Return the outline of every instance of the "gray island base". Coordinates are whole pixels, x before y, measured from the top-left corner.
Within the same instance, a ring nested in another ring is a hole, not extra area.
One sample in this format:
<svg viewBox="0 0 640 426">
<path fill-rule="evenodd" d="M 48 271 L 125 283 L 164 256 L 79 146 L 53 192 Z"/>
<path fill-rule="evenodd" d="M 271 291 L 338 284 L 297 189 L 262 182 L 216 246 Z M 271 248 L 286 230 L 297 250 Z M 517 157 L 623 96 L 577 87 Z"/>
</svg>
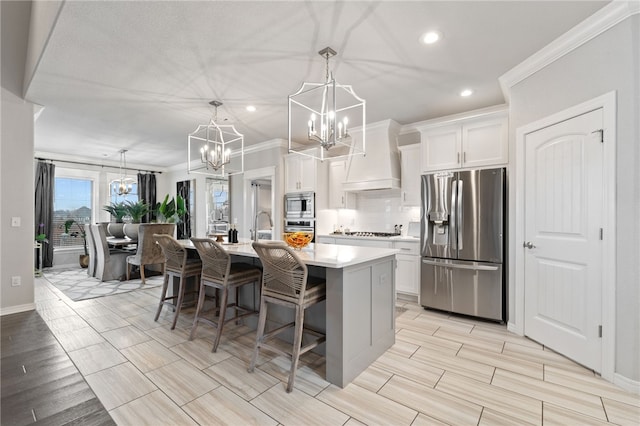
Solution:
<svg viewBox="0 0 640 426">
<path fill-rule="evenodd" d="M 323 244 L 312 244 L 297 253 L 309 268 L 309 274 L 326 278 L 327 297 L 325 302 L 308 310 L 305 322 L 315 329 L 326 332 L 326 341 L 324 345 L 326 361 L 326 381 L 343 388 L 352 381 L 373 362 L 395 343 L 395 255 L 399 250 L 394 249 Z M 259 260 L 249 241 L 225 246 L 235 261 L 259 264 Z M 286 323 L 293 318 L 292 312 L 272 312 L 269 308 L 269 322 Z M 183 246 L 194 249 L 189 240 L 181 240 Z"/>
</svg>

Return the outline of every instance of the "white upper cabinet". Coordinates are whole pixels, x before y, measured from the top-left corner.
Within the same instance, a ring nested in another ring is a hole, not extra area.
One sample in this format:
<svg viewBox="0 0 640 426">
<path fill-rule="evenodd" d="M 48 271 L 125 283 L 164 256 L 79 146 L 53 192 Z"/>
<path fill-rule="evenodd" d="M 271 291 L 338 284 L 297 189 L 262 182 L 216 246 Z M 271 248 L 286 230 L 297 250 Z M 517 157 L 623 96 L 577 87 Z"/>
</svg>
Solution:
<svg viewBox="0 0 640 426">
<path fill-rule="evenodd" d="M 296 154 L 288 154 L 285 158 L 285 192 L 317 191 L 317 168 L 316 161 L 314 158 Z"/>
<path fill-rule="evenodd" d="M 447 170 L 463 168 L 473 168 L 508 164 L 508 120 L 506 111 L 501 111 L 471 118 L 458 118 L 454 120 L 446 120 L 447 124 L 435 122 L 420 128 L 421 138 L 421 171 L 426 172 L 438 170 Z"/>
<path fill-rule="evenodd" d="M 420 206 L 420 181 L 421 177 L 420 162 L 420 144 L 415 144 L 398 147 L 401 157 L 401 202 L 403 206 Z"/>
<path fill-rule="evenodd" d="M 355 209 L 356 204 L 355 201 L 356 196 L 354 193 L 344 192 L 343 185 L 346 179 L 347 167 L 347 160 L 332 160 L 329 165 L 329 209 Z"/>
</svg>

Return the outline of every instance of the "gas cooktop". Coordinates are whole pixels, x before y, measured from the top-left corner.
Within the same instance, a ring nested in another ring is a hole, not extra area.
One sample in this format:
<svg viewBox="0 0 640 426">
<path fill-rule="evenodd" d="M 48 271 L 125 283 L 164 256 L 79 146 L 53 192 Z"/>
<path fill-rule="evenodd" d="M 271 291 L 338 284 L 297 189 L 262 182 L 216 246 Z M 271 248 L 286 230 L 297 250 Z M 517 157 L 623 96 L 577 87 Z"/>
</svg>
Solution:
<svg viewBox="0 0 640 426">
<path fill-rule="evenodd" d="M 383 232 L 375 232 L 360 231 L 356 232 L 349 232 L 339 233 L 335 232 L 331 234 L 334 235 L 353 236 L 358 237 L 392 237 L 400 235 L 400 234 L 395 233 Z"/>
</svg>

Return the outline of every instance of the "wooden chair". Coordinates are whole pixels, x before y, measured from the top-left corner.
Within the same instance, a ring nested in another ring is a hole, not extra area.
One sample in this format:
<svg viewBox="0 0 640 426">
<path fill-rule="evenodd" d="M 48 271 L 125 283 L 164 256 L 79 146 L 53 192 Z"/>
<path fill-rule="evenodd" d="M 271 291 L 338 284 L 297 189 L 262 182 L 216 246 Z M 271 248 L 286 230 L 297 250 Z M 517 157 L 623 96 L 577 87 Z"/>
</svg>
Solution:
<svg viewBox="0 0 640 426">
<path fill-rule="evenodd" d="M 138 232 L 138 236 L 136 254 L 131 256 L 127 257 L 127 262 L 126 279 L 129 280 L 131 271 L 133 265 L 139 266 L 142 284 L 145 285 L 145 265 L 161 264 L 164 268 L 165 257 L 160 246 L 156 242 L 154 238 L 154 234 L 166 234 L 173 235 L 175 228 L 175 224 L 147 223 L 139 225 Z"/>
<path fill-rule="evenodd" d="M 114 251 L 109 248 L 106 237 L 106 231 L 104 226 L 99 224 L 90 226 L 96 248 L 96 253 L 95 276 L 102 281 L 117 280 L 124 278 L 126 266 L 126 257 L 130 254 L 123 251 Z"/>
<path fill-rule="evenodd" d="M 209 238 L 190 238 L 195 246 L 202 261 L 202 271 L 198 303 L 190 336 L 190 341 L 194 338 L 198 323 L 203 322 L 216 327 L 216 332 L 212 352 L 216 352 L 219 344 L 223 329 L 225 323 L 251 315 L 258 314 L 256 310 L 243 308 L 238 305 L 238 290 L 241 286 L 260 283 L 262 272 L 260 268 L 246 263 L 231 263 L 231 257 L 220 244 Z M 216 288 L 216 295 L 220 289 L 222 294 L 219 300 L 219 306 L 217 310 L 217 320 L 209 319 L 201 315 L 205 299 L 206 287 Z M 228 304 L 229 291 L 235 289 L 235 303 Z M 234 316 L 226 319 L 227 309 L 234 308 Z"/>
<path fill-rule="evenodd" d="M 159 305 L 154 321 L 157 321 L 164 305 L 168 304 L 172 305 L 172 301 L 176 299 L 175 306 L 175 314 L 171 329 L 174 330 L 183 304 L 186 282 L 189 277 L 195 277 L 196 281 L 196 289 L 198 289 L 202 267 L 202 263 L 200 259 L 191 259 L 187 257 L 187 251 L 176 239 L 169 235 L 165 234 L 154 234 L 154 238 L 161 247 L 165 258 L 164 278 Z M 170 276 L 173 282 L 173 277 L 179 277 L 179 287 L 177 295 L 166 297 Z"/>
<path fill-rule="evenodd" d="M 263 347 L 287 357 L 291 359 L 291 367 L 286 392 L 292 391 L 299 358 L 303 354 L 314 348 L 326 340 L 325 334 L 304 327 L 304 313 L 305 309 L 326 299 L 326 284 L 324 280 L 313 279 L 308 276 L 308 269 L 295 252 L 283 242 L 275 241 L 273 242 L 256 242 L 252 244 L 262 263 L 263 269 L 260 310 L 255 347 L 250 366 L 248 371 L 253 372 L 257 360 L 259 349 Z M 295 318 L 293 322 L 283 325 L 265 333 L 268 303 L 280 305 L 295 309 Z M 274 345 L 270 345 L 266 341 L 294 326 L 293 348 L 291 352 L 285 351 Z M 317 338 L 303 347 L 302 339 L 305 332 Z"/>
</svg>

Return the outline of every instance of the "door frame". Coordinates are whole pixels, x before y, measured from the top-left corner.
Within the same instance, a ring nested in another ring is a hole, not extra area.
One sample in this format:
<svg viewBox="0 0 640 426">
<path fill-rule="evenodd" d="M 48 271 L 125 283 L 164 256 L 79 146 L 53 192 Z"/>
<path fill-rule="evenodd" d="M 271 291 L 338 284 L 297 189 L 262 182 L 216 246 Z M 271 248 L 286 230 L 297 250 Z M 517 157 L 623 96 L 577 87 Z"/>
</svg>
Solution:
<svg viewBox="0 0 640 426">
<path fill-rule="evenodd" d="M 525 254 L 522 245 L 525 240 L 525 218 L 524 193 L 525 175 L 524 171 L 525 159 L 525 139 L 528 134 L 594 110 L 603 109 L 603 125 L 605 142 L 603 148 L 603 188 L 602 225 L 603 229 L 602 264 L 602 365 L 601 377 L 611 382 L 614 380 L 615 354 L 616 259 L 616 186 L 615 161 L 617 136 L 616 132 L 616 90 L 602 95 L 516 129 L 515 158 L 515 184 L 511 193 L 515 200 L 514 235 L 509 241 L 515 255 L 515 273 L 514 294 L 515 316 L 509 322 L 509 330 L 524 336 L 524 310 Z"/>
</svg>

